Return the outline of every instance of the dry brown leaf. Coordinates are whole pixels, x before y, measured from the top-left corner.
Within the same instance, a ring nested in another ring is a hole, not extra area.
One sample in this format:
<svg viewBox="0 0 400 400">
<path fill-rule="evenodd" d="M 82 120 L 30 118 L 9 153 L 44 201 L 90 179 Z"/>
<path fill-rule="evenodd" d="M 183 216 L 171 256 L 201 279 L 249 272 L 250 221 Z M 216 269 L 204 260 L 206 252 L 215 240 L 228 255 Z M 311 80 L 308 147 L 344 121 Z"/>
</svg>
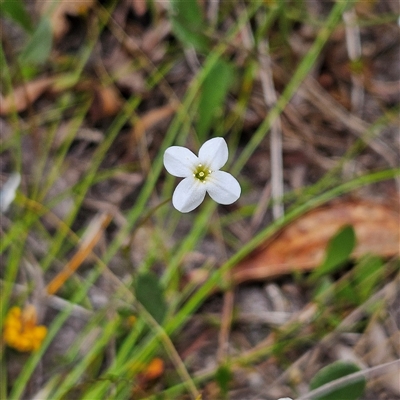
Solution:
<svg viewBox="0 0 400 400">
<path fill-rule="evenodd" d="M 122 101 L 119 93 L 114 86 L 102 87 L 104 86 L 96 86 L 92 89 L 94 92 L 94 96 L 92 104 L 89 111 L 92 122 L 95 122 L 103 118 L 114 116 L 116 114 L 120 111 L 122 105 Z"/>
<path fill-rule="evenodd" d="M 355 228 L 357 244 L 352 256 L 358 258 L 366 253 L 370 253 L 384 257 L 389 257 L 399 255 L 400 248 L 399 239 L 399 211 L 396 207 L 368 201 L 354 201 L 348 200 L 331 204 L 311 211 L 281 230 L 278 234 L 233 268 L 231 275 L 234 284 L 255 280 L 263 280 L 297 271 L 311 270 L 320 265 L 323 260 L 327 243 L 343 225 L 350 224 Z"/>
<path fill-rule="evenodd" d="M 19 112 L 23 111 L 36 100 L 53 84 L 54 78 L 50 77 L 43 77 L 27 83 L 16 88 L 8 95 L 4 99 L 4 97 L 0 95 L 0 115 L 6 115 L 14 111 Z"/>
<path fill-rule="evenodd" d="M 87 13 L 89 9 L 93 7 L 95 0 L 60 0 L 54 9 L 54 2 L 41 1 L 37 3 L 39 8 L 39 11 L 42 15 L 48 12 L 49 8 L 51 13 L 50 20 L 54 37 L 55 39 L 59 39 L 69 30 L 69 24 L 66 16 L 67 14 L 73 16 L 83 15 Z"/>
<path fill-rule="evenodd" d="M 133 136 L 136 140 L 140 139 L 147 129 L 155 125 L 164 119 L 170 116 L 177 108 L 177 104 L 168 104 L 156 109 L 151 110 L 143 116 L 140 119 L 135 125 L 133 132 Z"/>
</svg>

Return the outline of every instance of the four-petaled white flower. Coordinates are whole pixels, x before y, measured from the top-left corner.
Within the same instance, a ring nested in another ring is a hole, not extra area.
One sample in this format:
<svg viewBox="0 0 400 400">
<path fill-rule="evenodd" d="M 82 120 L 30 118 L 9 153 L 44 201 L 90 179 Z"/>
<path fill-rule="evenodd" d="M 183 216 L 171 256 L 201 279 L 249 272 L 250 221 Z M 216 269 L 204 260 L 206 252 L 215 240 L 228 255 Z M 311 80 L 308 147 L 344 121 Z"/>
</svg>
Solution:
<svg viewBox="0 0 400 400">
<path fill-rule="evenodd" d="M 179 211 L 183 213 L 189 212 L 199 206 L 204 198 L 207 191 L 212 199 L 218 203 L 226 205 L 235 202 L 239 197 L 241 192 L 241 188 L 238 182 L 231 174 L 218 170 L 224 166 L 228 159 L 228 148 L 224 139 L 220 137 L 216 137 L 205 142 L 200 148 L 198 157 L 188 149 L 184 147 L 176 146 L 169 147 L 164 154 L 164 165 L 167 171 L 173 176 L 185 178 L 179 183 L 174 192 L 172 200 L 173 206 Z"/>
</svg>

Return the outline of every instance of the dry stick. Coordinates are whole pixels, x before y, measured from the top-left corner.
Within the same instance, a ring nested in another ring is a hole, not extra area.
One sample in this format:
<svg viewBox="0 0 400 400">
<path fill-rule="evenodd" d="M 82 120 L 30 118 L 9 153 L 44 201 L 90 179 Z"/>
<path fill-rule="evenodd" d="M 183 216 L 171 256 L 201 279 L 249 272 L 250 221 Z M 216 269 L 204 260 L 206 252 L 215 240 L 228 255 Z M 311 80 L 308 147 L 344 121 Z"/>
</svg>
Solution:
<svg viewBox="0 0 400 400">
<path fill-rule="evenodd" d="M 221 317 L 221 327 L 219 332 L 218 341 L 219 342 L 217 355 L 217 359 L 219 364 L 223 364 L 227 359 L 229 355 L 228 351 L 229 349 L 229 336 L 231 328 L 233 318 L 234 300 L 234 293 L 233 289 L 229 289 L 224 293 L 222 314 Z"/>
<path fill-rule="evenodd" d="M 283 172 L 282 149 L 282 130 L 280 117 L 277 117 L 271 127 L 270 142 L 271 174 L 271 180 L 272 198 L 273 202 L 272 209 L 273 216 L 276 221 L 284 215 L 284 210 L 282 201 L 283 193 Z M 276 106 L 277 99 L 272 76 L 271 60 L 269 54 L 269 47 L 268 42 L 265 38 L 258 46 L 259 60 L 261 68 L 259 71 L 260 78 L 263 90 L 264 98 L 265 102 L 269 109 L 271 109 Z"/>
<path fill-rule="evenodd" d="M 266 98 L 266 93 L 268 93 L 272 106 L 276 103 L 276 97 L 272 77 L 271 66 L 270 68 L 271 61 L 268 54 L 265 54 L 264 47 L 266 45 L 268 51 L 268 42 L 259 45 L 259 51 L 260 55 L 259 59 L 261 67 L 264 71 L 260 70 L 260 77 L 264 91 L 264 97 Z M 271 196 L 271 191 L 273 194 L 273 189 L 271 189 L 272 182 L 267 182 L 265 185 L 260 198 L 258 202 L 256 210 L 252 218 L 250 228 L 251 228 L 250 232 L 253 233 L 261 222 L 268 208 L 269 201 Z M 248 24 L 243 27 L 242 34 L 243 44 L 249 53 L 251 52 L 255 44 L 254 36 L 250 27 Z M 264 89 L 264 75 L 267 75 L 266 83 L 267 89 Z M 272 181 L 274 181 L 275 171 L 274 169 L 272 173 Z M 280 119 L 277 117 L 277 123 L 280 127 Z M 267 66 L 265 66 L 265 55 L 267 58 Z M 271 151 L 272 153 L 273 146 L 271 137 Z M 268 100 L 265 99 L 265 103 L 269 106 Z M 269 87 L 272 87 L 272 93 L 270 93 Z M 275 219 L 274 207 L 272 210 Z M 274 165 L 271 157 L 271 164 Z M 283 205 L 282 207 L 282 215 L 283 213 Z"/>
<path fill-rule="evenodd" d="M 357 18 L 354 7 L 343 13 L 343 18 L 345 25 L 346 45 L 349 58 L 354 64 L 361 59 L 362 53 L 360 34 L 359 26 L 357 24 Z M 357 70 L 356 73 L 352 72 L 351 77 L 352 84 L 351 93 L 351 101 L 352 111 L 359 115 L 361 114 L 364 102 L 364 93 L 362 77 Z"/>
<path fill-rule="evenodd" d="M 209 2 L 209 5 L 207 11 L 207 19 L 208 19 L 211 26 L 214 27 L 215 27 L 218 21 L 218 20 L 219 0 L 213 0 Z"/>
<path fill-rule="evenodd" d="M 92 221 L 87 230 L 80 246 L 77 252 L 65 266 L 63 270 L 58 274 L 53 279 L 47 286 L 47 294 L 55 294 L 65 282 L 79 267 L 92 251 L 94 247 L 100 239 L 105 229 L 111 221 L 112 217 L 110 214 L 106 213 L 98 216 Z"/>
<path fill-rule="evenodd" d="M 269 200 L 271 196 L 271 186 L 270 182 L 267 182 L 263 189 L 258 203 L 255 211 L 251 219 L 251 221 L 250 225 L 253 233 L 255 232 L 260 225 L 262 221 L 266 211 L 268 207 Z"/>
<path fill-rule="evenodd" d="M 221 365 L 228 359 L 229 353 L 228 354 L 229 346 L 229 337 L 233 318 L 234 298 L 234 289 L 230 287 L 224 293 L 223 301 L 223 305 L 221 319 L 221 325 L 218 338 L 218 342 L 217 361 Z M 228 257 L 222 232 L 221 225 L 217 223 L 217 228 L 216 230 L 218 237 L 222 250 L 224 259 L 227 260 Z M 231 275 L 229 270 L 226 277 L 228 281 L 230 286 Z M 217 217 L 219 221 L 219 216 L 217 212 Z"/>
<path fill-rule="evenodd" d="M 370 378 L 381 375 L 387 370 L 391 368 L 400 368 L 400 360 L 396 360 L 391 362 L 390 362 L 366 369 L 343 377 L 330 382 L 312 391 L 305 395 L 299 397 L 297 400 L 309 400 L 314 398 L 318 398 L 326 394 L 332 393 L 333 391 L 347 386 L 352 383 L 358 382 L 362 378 Z"/>
</svg>

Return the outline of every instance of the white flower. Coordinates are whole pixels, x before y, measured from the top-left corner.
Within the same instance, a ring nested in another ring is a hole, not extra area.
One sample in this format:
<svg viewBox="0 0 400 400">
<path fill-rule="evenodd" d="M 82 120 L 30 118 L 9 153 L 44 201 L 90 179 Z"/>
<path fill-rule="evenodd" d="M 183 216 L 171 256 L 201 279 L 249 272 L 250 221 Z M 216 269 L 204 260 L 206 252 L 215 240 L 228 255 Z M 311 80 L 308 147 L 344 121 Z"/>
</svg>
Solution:
<svg viewBox="0 0 400 400">
<path fill-rule="evenodd" d="M 5 183 L 2 188 L 0 192 L 0 211 L 3 212 L 3 213 L 7 211 L 10 205 L 11 204 L 15 197 L 16 191 L 20 183 L 21 179 L 21 177 L 19 173 L 13 173 Z"/>
<path fill-rule="evenodd" d="M 224 138 L 218 137 L 207 141 L 201 146 L 198 157 L 187 148 L 176 146 L 169 147 L 164 154 L 164 165 L 167 171 L 173 176 L 185 178 L 179 183 L 174 192 L 172 200 L 174 207 L 179 211 L 183 213 L 191 211 L 200 205 L 204 199 L 206 191 L 215 202 L 222 204 L 230 204 L 236 201 L 239 197 L 241 192 L 241 188 L 238 182 L 231 174 L 219 170 L 228 161 L 228 148 Z"/>
</svg>

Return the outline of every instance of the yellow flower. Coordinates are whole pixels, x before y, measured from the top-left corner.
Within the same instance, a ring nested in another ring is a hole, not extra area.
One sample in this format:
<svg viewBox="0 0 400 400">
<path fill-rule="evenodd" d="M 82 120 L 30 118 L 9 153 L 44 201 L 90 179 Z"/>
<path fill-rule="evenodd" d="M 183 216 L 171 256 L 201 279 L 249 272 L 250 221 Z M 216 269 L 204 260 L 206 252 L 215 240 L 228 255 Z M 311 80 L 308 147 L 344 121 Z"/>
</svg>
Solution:
<svg viewBox="0 0 400 400">
<path fill-rule="evenodd" d="M 160 358 L 154 358 L 147 366 L 143 372 L 143 376 L 145 379 L 147 381 L 155 379 L 161 376 L 164 371 L 164 363 L 162 359 Z"/>
<path fill-rule="evenodd" d="M 3 332 L 3 341 L 9 346 L 21 352 L 27 352 L 37 350 L 40 346 L 47 333 L 47 328 L 41 325 L 37 326 L 36 324 L 37 320 L 37 314 L 34 305 L 26 305 L 23 311 L 18 307 L 12 307 L 5 318 Z"/>
</svg>

